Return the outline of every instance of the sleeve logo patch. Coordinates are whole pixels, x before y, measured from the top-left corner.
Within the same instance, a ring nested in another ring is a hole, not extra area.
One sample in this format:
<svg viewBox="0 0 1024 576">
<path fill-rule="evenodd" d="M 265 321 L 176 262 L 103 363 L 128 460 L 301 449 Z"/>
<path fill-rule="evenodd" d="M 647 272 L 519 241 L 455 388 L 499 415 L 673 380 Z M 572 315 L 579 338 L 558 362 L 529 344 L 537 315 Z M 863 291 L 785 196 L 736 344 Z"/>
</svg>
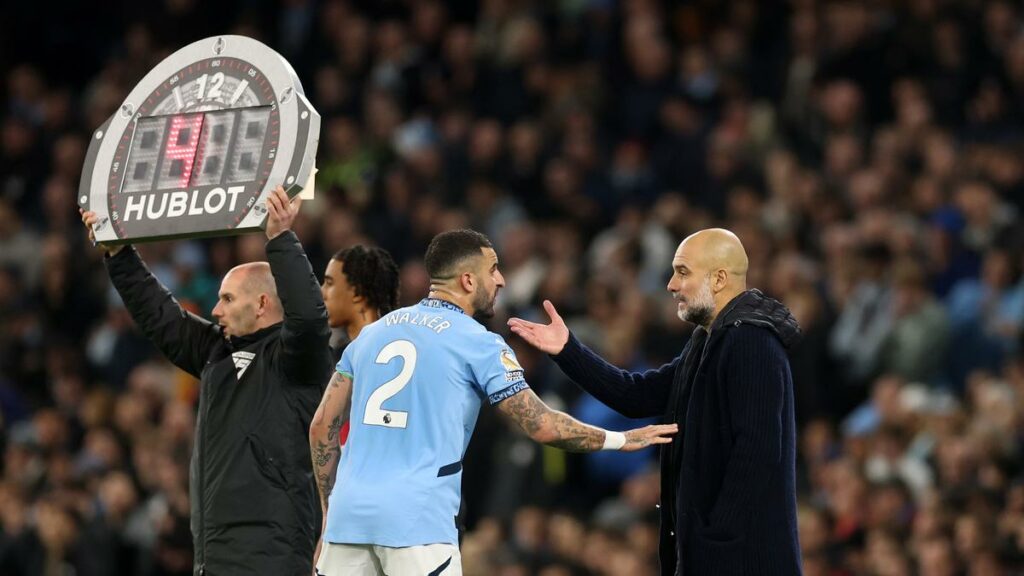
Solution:
<svg viewBox="0 0 1024 576">
<path fill-rule="evenodd" d="M 509 349 L 503 349 L 500 354 L 500 359 L 507 372 L 514 371 L 522 371 L 523 369 L 517 361 Z"/>
<path fill-rule="evenodd" d="M 505 379 L 507 383 L 518 381 L 523 379 L 524 370 L 513 355 L 511 350 L 507 349 L 503 349 L 500 354 L 500 360 L 505 370 Z"/>
</svg>

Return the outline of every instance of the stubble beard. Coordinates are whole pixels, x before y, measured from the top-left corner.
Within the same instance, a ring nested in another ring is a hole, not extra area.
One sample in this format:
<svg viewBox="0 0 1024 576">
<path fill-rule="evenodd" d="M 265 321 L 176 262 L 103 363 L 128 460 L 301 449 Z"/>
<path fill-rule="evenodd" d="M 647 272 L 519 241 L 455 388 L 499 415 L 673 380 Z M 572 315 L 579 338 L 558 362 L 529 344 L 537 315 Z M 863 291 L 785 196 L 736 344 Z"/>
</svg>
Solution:
<svg viewBox="0 0 1024 576">
<path fill-rule="evenodd" d="M 475 295 L 474 293 L 473 306 L 474 310 L 473 317 L 478 320 L 488 320 L 494 316 L 494 306 L 497 294 L 491 297 L 482 285 L 477 288 Z"/>
<path fill-rule="evenodd" d="M 696 298 L 689 300 L 686 304 L 685 309 L 677 311 L 677 315 L 681 320 L 705 327 L 707 328 L 714 314 L 715 305 L 709 279 L 706 279 L 702 284 Z"/>
</svg>

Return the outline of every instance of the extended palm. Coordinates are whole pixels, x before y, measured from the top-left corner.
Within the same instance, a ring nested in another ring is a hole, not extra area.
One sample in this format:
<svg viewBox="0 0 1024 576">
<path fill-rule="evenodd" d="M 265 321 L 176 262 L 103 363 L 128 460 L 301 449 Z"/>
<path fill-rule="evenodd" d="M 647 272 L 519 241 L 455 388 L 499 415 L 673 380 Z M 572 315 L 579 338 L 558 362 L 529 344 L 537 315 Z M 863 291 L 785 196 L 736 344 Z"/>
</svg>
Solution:
<svg viewBox="0 0 1024 576">
<path fill-rule="evenodd" d="M 548 354 L 559 354 L 569 339 L 569 331 L 564 321 L 550 301 L 546 299 L 543 303 L 546 312 L 551 320 L 550 324 L 545 325 L 531 322 L 518 318 L 511 318 L 508 322 L 510 329 L 531 345 Z"/>
<path fill-rule="evenodd" d="M 642 428 L 631 430 L 624 433 L 626 440 L 626 444 L 620 450 L 626 452 L 631 452 L 644 449 L 652 445 L 671 443 L 674 435 L 678 432 L 678 424 L 662 424 L 660 425 L 649 425 Z"/>
</svg>

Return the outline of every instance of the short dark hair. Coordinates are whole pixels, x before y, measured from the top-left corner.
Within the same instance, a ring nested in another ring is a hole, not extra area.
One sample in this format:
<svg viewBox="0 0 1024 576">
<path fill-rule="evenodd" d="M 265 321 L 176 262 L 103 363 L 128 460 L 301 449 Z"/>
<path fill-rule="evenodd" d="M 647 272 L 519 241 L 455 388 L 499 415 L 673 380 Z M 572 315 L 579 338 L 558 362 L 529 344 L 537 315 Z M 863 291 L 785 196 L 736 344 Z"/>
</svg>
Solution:
<svg viewBox="0 0 1024 576">
<path fill-rule="evenodd" d="M 456 266 L 468 258 L 479 256 L 481 248 L 493 248 L 490 240 L 483 234 L 473 230 L 465 229 L 458 229 L 440 233 L 433 238 L 426 252 L 425 259 L 425 266 L 430 279 L 447 279 L 452 277 L 457 273 Z"/>
<path fill-rule="evenodd" d="M 399 270 L 391 255 L 383 248 L 355 245 L 341 250 L 334 254 L 333 259 L 343 264 L 343 272 L 348 282 L 353 288 L 356 295 L 365 298 L 371 306 L 375 308 L 383 315 L 397 308 L 399 296 Z"/>
</svg>

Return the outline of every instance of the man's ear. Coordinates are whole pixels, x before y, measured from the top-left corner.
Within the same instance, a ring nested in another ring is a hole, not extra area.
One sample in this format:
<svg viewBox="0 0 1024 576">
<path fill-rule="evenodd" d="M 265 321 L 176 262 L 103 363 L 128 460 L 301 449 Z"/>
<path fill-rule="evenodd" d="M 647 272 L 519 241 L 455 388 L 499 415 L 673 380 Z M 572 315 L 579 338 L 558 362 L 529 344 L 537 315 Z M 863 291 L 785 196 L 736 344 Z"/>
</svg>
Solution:
<svg viewBox="0 0 1024 576">
<path fill-rule="evenodd" d="M 256 314 L 257 312 L 257 317 L 261 316 L 266 313 L 270 305 L 270 299 L 268 295 L 264 293 L 261 293 L 258 298 L 257 307 Z"/>
<path fill-rule="evenodd" d="M 722 291 L 728 285 L 729 277 L 728 271 L 724 269 L 718 269 L 712 276 L 712 288 L 715 293 Z"/>
<path fill-rule="evenodd" d="M 476 280 L 474 276 L 471 272 L 465 272 L 459 275 L 459 284 L 466 292 L 471 294 L 475 292 L 475 288 Z"/>
</svg>

